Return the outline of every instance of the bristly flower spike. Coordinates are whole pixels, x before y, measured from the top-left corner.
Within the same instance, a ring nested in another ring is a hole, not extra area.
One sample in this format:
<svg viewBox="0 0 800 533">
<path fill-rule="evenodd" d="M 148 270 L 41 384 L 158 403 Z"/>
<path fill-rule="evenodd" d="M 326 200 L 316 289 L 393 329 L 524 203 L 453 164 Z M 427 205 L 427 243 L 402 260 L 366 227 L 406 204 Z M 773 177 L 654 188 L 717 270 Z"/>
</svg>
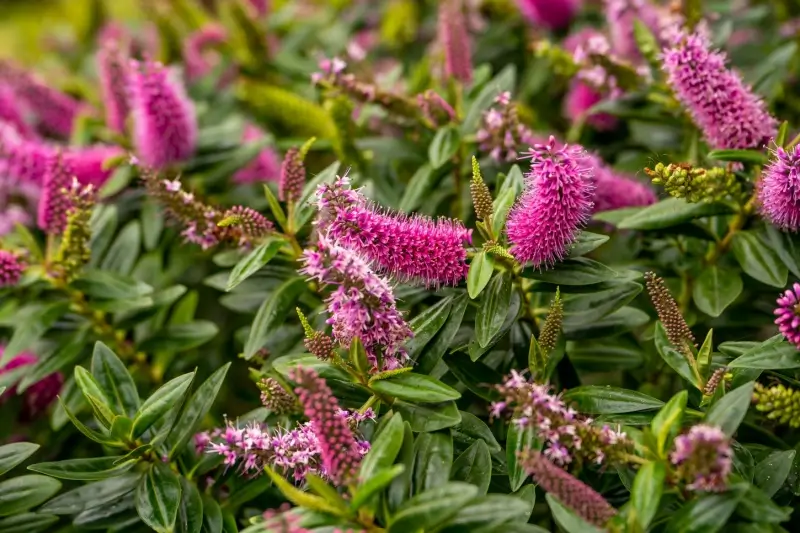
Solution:
<svg viewBox="0 0 800 533">
<path fill-rule="evenodd" d="M 444 65 L 445 75 L 449 78 L 455 79 L 463 83 L 469 83 L 472 79 L 471 46 L 463 4 L 462 0 L 441 0 L 439 6 L 438 23 L 439 39 L 443 49 L 445 61 Z"/>
<path fill-rule="evenodd" d="M 761 179 L 757 185 L 757 191 L 760 210 L 765 219 L 775 226 L 781 229 L 795 232 L 800 230 L 800 154 L 796 145 L 787 150 L 781 147 L 775 148 L 771 161 L 764 167 Z"/>
</svg>

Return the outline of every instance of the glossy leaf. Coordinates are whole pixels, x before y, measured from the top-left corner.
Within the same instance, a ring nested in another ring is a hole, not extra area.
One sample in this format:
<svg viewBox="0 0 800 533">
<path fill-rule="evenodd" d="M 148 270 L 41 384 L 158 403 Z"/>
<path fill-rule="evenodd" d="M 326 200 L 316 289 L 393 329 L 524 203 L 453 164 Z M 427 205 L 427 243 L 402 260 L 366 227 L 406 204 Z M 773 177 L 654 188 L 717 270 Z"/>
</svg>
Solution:
<svg viewBox="0 0 800 533">
<path fill-rule="evenodd" d="M 733 236 L 732 249 L 737 260 L 746 274 L 759 281 L 771 286 L 781 288 L 786 285 L 788 270 L 775 252 L 753 233 L 748 231 L 740 231 Z"/>
<path fill-rule="evenodd" d="M 134 381 L 126 367 L 113 351 L 99 340 L 95 345 L 92 360 L 92 374 L 111 403 L 112 410 L 117 414 L 133 417 L 139 407 L 139 396 Z"/>
<path fill-rule="evenodd" d="M 660 501 L 665 484 L 666 473 L 666 469 L 663 463 L 650 461 L 645 464 L 640 468 L 635 477 L 631 494 L 631 504 L 635 512 L 635 516 L 637 521 L 643 530 L 646 530 L 658 511 Z"/>
<path fill-rule="evenodd" d="M 40 445 L 26 442 L 17 442 L 0 446 L 0 477 L 24 461 L 39 449 Z"/>
<path fill-rule="evenodd" d="M 124 474 L 136 464 L 136 459 L 119 462 L 125 456 L 110 456 L 106 457 L 72 459 L 54 462 L 40 463 L 29 466 L 29 470 L 59 479 L 93 481 L 106 479 Z"/>
<path fill-rule="evenodd" d="M 727 435 L 732 436 L 735 432 L 743 420 L 752 401 L 754 384 L 750 382 L 727 393 L 710 408 L 705 418 L 706 423 L 720 427 Z"/>
<path fill-rule="evenodd" d="M 285 240 L 273 237 L 266 240 L 254 249 L 238 262 L 231 272 L 227 282 L 226 291 L 230 291 L 244 281 L 257 272 L 271 260 L 285 244 Z"/>
<path fill-rule="evenodd" d="M 437 169 L 441 167 L 454 156 L 460 145 L 460 136 L 458 130 L 452 126 L 447 126 L 438 130 L 429 148 L 428 153 L 430 164 L 433 169 Z"/>
<path fill-rule="evenodd" d="M 439 431 L 440 432 L 423 433 L 416 437 L 414 448 L 415 457 L 412 478 L 412 486 L 414 494 L 419 494 L 425 491 L 445 484 L 449 479 L 453 461 L 453 445 L 452 438 L 449 432 Z"/>
<path fill-rule="evenodd" d="M 698 308 L 703 312 L 713 317 L 718 317 L 729 305 L 735 301 L 742 292 L 743 286 L 740 274 L 734 270 L 718 267 L 713 265 L 704 269 L 695 281 L 693 289 L 693 299 Z"/>
<path fill-rule="evenodd" d="M 142 521 L 158 533 L 173 533 L 179 507 L 181 503 L 181 482 L 179 476 L 170 470 L 168 466 L 160 463 L 154 463 L 142 479 L 136 490 L 136 509 Z"/>
<path fill-rule="evenodd" d="M 182 400 L 192 381 L 195 373 L 187 373 L 173 379 L 165 384 L 157 390 L 141 405 L 134 418 L 131 437 L 137 438 L 178 403 Z"/>
<path fill-rule="evenodd" d="M 508 275 L 498 274 L 490 281 L 483 294 L 476 318 L 476 337 L 480 347 L 486 347 L 494 336 L 499 332 L 507 316 L 511 301 L 512 283 Z"/>
<path fill-rule="evenodd" d="M 492 465 L 490 452 L 485 442 L 481 440 L 477 440 L 470 446 L 453 462 L 452 468 L 451 479 L 458 481 L 463 481 L 471 484 L 477 486 L 481 495 L 486 494 L 488 490 L 491 479 L 491 475 Z"/>
<path fill-rule="evenodd" d="M 451 482 L 416 496 L 407 501 L 394 516 L 389 525 L 387 533 L 406 533 L 420 531 L 434 530 L 437 525 L 443 523 L 459 512 L 478 492 L 477 487 L 464 483 Z"/>
<path fill-rule="evenodd" d="M 609 386 L 590 386 L 570 388 L 564 395 L 564 399 L 577 405 L 580 411 L 593 414 L 609 414 L 633 412 L 660 408 L 664 405 L 662 401 L 642 393 Z"/>
<path fill-rule="evenodd" d="M 58 480 L 42 475 L 26 475 L 16 477 L 0 482 L 0 517 L 8 516 L 28 510 L 41 504 L 60 490 L 61 484 Z"/>
<path fill-rule="evenodd" d="M 467 280 L 467 288 L 470 299 L 476 299 L 488 284 L 491 279 L 494 269 L 494 262 L 491 256 L 484 251 L 481 251 L 474 256 L 470 264 Z"/>
<path fill-rule="evenodd" d="M 251 327 L 244 349 L 244 356 L 246 360 L 252 358 L 258 350 L 262 348 L 266 341 L 283 322 L 286 315 L 293 310 L 296 300 L 306 288 L 306 284 L 303 278 L 296 277 L 284 282 L 260 307 Z"/>
<path fill-rule="evenodd" d="M 376 381 L 370 385 L 373 390 L 386 395 L 413 402 L 426 403 L 438 403 L 458 399 L 461 395 L 455 390 L 433 377 L 409 372 Z"/>
</svg>

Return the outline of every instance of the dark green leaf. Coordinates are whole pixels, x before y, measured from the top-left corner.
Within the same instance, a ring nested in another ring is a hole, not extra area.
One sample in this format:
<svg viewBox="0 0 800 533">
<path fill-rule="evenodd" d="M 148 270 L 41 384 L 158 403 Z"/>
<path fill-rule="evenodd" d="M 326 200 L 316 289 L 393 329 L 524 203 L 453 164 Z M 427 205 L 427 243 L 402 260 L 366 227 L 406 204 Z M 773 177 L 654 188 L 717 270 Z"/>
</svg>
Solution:
<svg viewBox="0 0 800 533">
<path fill-rule="evenodd" d="M 464 483 L 451 482 L 416 496 L 407 501 L 394 516 L 388 528 L 388 533 L 407 533 L 421 531 L 433 531 L 438 524 L 442 524 L 453 516 L 473 498 L 477 495 L 478 490 L 475 486 Z"/>
<path fill-rule="evenodd" d="M 106 397 L 105 393 L 97 381 L 87 370 L 79 366 L 75 366 L 74 375 L 76 383 L 91 406 L 95 415 L 102 424 L 106 427 L 110 427 L 114 417 L 114 414 L 111 408 L 111 400 Z"/>
<path fill-rule="evenodd" d="M 18 442 L 0 446 L 0 477 L 24 461 L 39 449 L 40 445 L 26 442 Z"/>
<path fill-rule="evenodd" d="M 642 285 L 634 282 L 608 282 L 603 284 L 605 288 L 594 292 L 574 294 L 569 294 L 564 297 L 564 317 L 563 324 L 565 329 L 574 329 L 582 324 L 594 322 L 630 303 L 642 290 Z"/>
<path fill-rule="evenodd" d="M 448 162 L 456 153 L 460 144 L 460 137 L 458 129 L 453 126 L 445 126 L 437 131 L 429 148 L 428 153 L 430 164 L 433 169 L 438 169 Z"/>
<path fill-rule="evenodd" d="M 49 514 L 33 513 L 23 513 L 0 519 L 0 532 L 5 533 L 37 533 L 41 532 L 52 531 L 52 527 L 58 520 L 58 516 Z"/>
<path fill-rule="evenodd" d="M 749 485 L 745 496 L 741 499 L 736 511 L 738 515 L 757 523 L 772 523 L 777 524 L 789 520 L 793 510 L 791 507 L 780 507 L 762 490 L 752 485 Z"/>
<path fill-rule="evenodd" d="M 90 223 L 91 233 L 90 243 L 91 255 L 90 266 L 97 266 L 111 242 L 118 226 L 118 209 L 116 205 L 103 205 L 93 210 Z"/>
<path fill-rule="evenodd" d="M 84 485 L 64 493 L 49 501 L 41 507 L 40 511 L 59 515 L 64 514 L 77 514 L 87 509 L 103 505 L 133 491 L 141 478 L 141 474 L 131 473 L 98 481 Z"/>
<path fill-rule="evenodd" d="M 262 304 L 257 313 L 244 348 L 244 359 L 250 359 L 263 347 L 265 342 L 284 321 L 288 313 L 292 310 L 297 299 L 306 288 L 305 279 L 296 277 L 286 281 Z"/>
<path fill-rule="evenodd" d="M 454 353 L 449 355 L 445 358 L 445 362 L 453 375 L 464 385 L 471 391 L 477 395 L 487 400 L 494 401 L 498 399 L 498 393 L 493 387 L 494 384 L 499 384 L 502 380 L 502 376 L 494 370 L 480 362 L 475 362 L 459 353 Z"/>
<path fill-rule="evenodd" d="M 580 258 L 568 259 L 559 263 L 551 270 L 540 270 L 530 267 L 521 272 L 524 277 L 534 279 L 555 285 L 576 286 L 590 285 L 614 279 L 618 274 L 608 267 L 596 261 L 587 258 L 579 257 Z"/>
<path fill-rule="evenodd" d="M 453 461 L 453 444 L 451 434 L 445 430 L 431 433 L 423 433 L 417 436 L 414 447 L 415 456 L 412 480 L 413 493 L 418 494 L 445 484 L 449 479 Z"/>
<path fill-rule="evenodd" d="M 102 300 L 134 300 L 141 297 L 150 295 L 153 291 L 152 287 L 144 283 L 129 277 L 107 271 L 97 270 L 90 270 L 83 273 L 80 278 L 73 282 L 74 287 L 88 296 Z"/>
<path fill-rule="evenodd" d="M 214 322 L 203 320 L 197 320 L 182 324 L 170 324 L 140 344 L 139 349 L 148 352 L 163 351 L 172 353 L 190 350 L 206 343 L 216 336 L 219 330 Z"/>
<path fill-rule="evenodd" d="M 719 316 L 730 304 L 734 302 L 742 291 L 744 285 L 738 272 L 730 269 L 722 268 L 713 265 L 704 269 L 696 280 L 693 290 L 693 299 L 698 308 L 703 312 L 713 317 Z"/>
<path fill-rule="evenodd" d="M 491 452 L 500 452 L 502 448 L 497 441 L 492 432 L 485 422 L 476 416 L 467 412 L 461 411 L 461 422 L 450 430 L 454 439 L 470 445 L 476 441 L 480 440 L 484 442 Z"/>
<path fill-rule="evenodd" d="M 774 251 L 758 238 L 756 234 L 750 231 L 741 231 L 734 234 L 732 246 L 735 257 L 746 274 L 759 281 L 768 285 L 781 288 L 786 285 L 788 271 L 786 267 Z"/>
<path fill-rule="evenodd" d="M 584 230 L 580 232 L 576 240 L 571 247 L 568 257 L 571 258 L 576 258 L 593 251 L 601 246 L 609 240 L 609 236 L 607 235 L 593 233 Z"/>
<path fill-rule="evenodd" d="M 481 347 L 486 347 L 494 336 L 499 332 L 507 316 L 510 305 L 513 286 L 510 276 L 506 274 L 498 274 L 491 280 L 482 297 L 476 318 L 476 326 L 475 330 L 477 341 Z"/>
<path fill-rule="evenodd" d="M 32 471 L 60 479 L 94 481 L 118 476 L 127 472 L 137 463 L 136 459 L 119 462 L 125 456 L 110 456 L 106 457 L 70 459 L 54 462 L 40 463 L 27 467 Z"/>
<path fill-rule="evenodd" d="M 146 250 L 150 251 L 154 250 L 157 246 L 164 227 L 164 218 L 158 204 L 150 198 L 143 203 L 140 220 L 142 229 L 143 243 Z"/>
<path fill-rule="evenodd" d="M 125 276 L 130 274 L 141 250 L 141 243 L 142 237 L 141 226 L 137 220 L 131 220 L 119 233 L 103 259 L 100 268 L 104 271 L 108 271 Z"/>
<path fill-rule="evenodd" d="M 545 497 L 554 519 L 558 526 L 567 533 L 599 533 L 602 531 L 584 520 L 571 509 L 565 506 L 551 493 L 547 493 Z"/>
<path fill-rule="evenodd" d="M 462 294 L 454 300 L 446 323 L 437 333 L 434 337 L 425 347 L 417 358 L 417 371 L 422 374 L 430 374 L 450 348 L 453 341 L 460 328 L 468 302 L 468 295 Z"/>
<path fill-rule="evenodd" d="M 672 440 L 679 432 L 686 407 L 688 398 L 688 392 L 684 390 L 673 396 L 660 410 L 652 420 L 650 426 L 652 434 L 656 439 L 657 451 L 659 457 L 666 458 L 666 453 L 671 444 Z"/>
<path fill-rule="evenodd" d="M 175 526 L 175 533 L 200 533 L 203 525 L 203 503 L 199 492 L 195 484 L 182 477 L 180 478 L 181 488 L 181 499 Z"/>
<path fill-rule="evenodd" d="M 376 472 L 357 488 L 350 505 L 350 509 L 354 511 L 362 507 L 381 491 L 387 487 L 395 478 L 404 472 L 406 466 L 398 464 Z M 397 445 L 402 444 L 402 437 Z"/>
<path fill-rule="evenodd" d="M 490 452 L 486 444 L 481 440 L 477 440 L 470 446 L 453 462 L 452 468 L 451 479 L 458 481 L 463 481 L 471 484 L 477 486 L 481 495 L 486 494 L 490 485 L 491 477 L 492 465 Z"/>
<path fill-rule="evenodd" d="M 682 377 L 687 381 L 693 385 L 700 391 L 703 387 L 700 378 L 694 371 L 684 355 L 674 348 L 668 340 L 662 322 L 656 322 L 655 337 L 655 344 L 659 353 L 666 363 Z"/>
<path fill-rule="evenodd" d="M 513 526 L 523 524 L 527 521 L 531 509 L 529 504 L 518 497 L 502 494 L 489 494 L 484 496 L 480 496 L 472 500 L 463 508 L 441 529 L 441 533 L 486 533 L 509 532 L 517 531 Z M 533 527 L 532 532 L 544 532 L 545 530 Z M 525 487 L 533 487 L 531 484 Z"/>
<path fill-rule="evenodd" d="M 723 150 L 713 150 L 706 155 L 710 159 L 721 161 L 731 161 L 763 165 L 767 163 L 768 159 L 764 152 L 753 150 L 729 149 Z"/>
<path fill-rule="evenodd" d="M 137 438 L 152 425 L 169 411 L 173 407 L 180 402 L 191 384 L 194 374 L 193 372 L 185 374 L 173 379 L 165 384 L 153 393 L 141 406 L 137 412 L 134 421 L 132 432 L 132 437 Z"/>
<path fill-rule="evenodd" d="M 285 243 L 285 240 L 275 237 L 270 237 L 254 249 L 251 252 L 238 262 L 231 272 L 227 282 L 226 291 L 230 291 L 242 282 L 257 272 L 274 257 Z"/>
<path fill-rule="evenodd" d="M 593 414 L 612 414 L 634 412 L 661 408 L 665 404 L 657 399 L 639 392 L 608 386 L 595 386 L 589 385 L 576 387 L 568 390 L 563 396 L 566 401 L 575 403 L 580 411 Z"/>
<path fill-rule="evenodd" d="M 133 417 L 139 407 L 140 402 L 136 386 L 126 367 L 113 351 L 99 340 L 94 347 L 91 367 L 93 375 L 110 402 L 111 408 L 116 414 Z"/>
<path fill-rule="evenodd" d="M 541 449 L 541 444 L 536 438 L 534 432 L 531 428 L 522 428 L 517 424 L 511 423 L 508 428 L 506 443 L 506 458 L 509 480 L 512 492 L 518 491 L 528 477 L 528 473 L 518 461 L 518 453 L 523 450 L 530 450 Z"/>
<path fill-rule="evenodd" d="M 473 299 L 477 298 L 489 282 L 492 276 L 494 269 L 494 261 L 486 252 L 482 251 L 474 256 L 470 264 L 467 280 L 467 287 L 469 296 Z"/>
<path fill-rule="evenodd" d="M 743 420 L 752 401 L 754 384 L 752 382 L 739 387 L 727 393 L 708 410 L 705 419 L 706 423 L 720 427 L 728 436 L 732 436 L 735 432 Z"/>
<path fill-rule="evenodd" d="M 0 482 L 0 517 L 16 514 L 37 506 L 47 500 L 60 490 L 61 484 L 58 480 L 42 475 L 24 475 Z"/>
<path fill-rule="evenodd" d="M 519 291 L 512 291 L 508 312 L 502 325 L 497 334 L 493 336 L 489 342 L 485 347 L 480 345 L 477 338 L 472 338 L 469 343 L 468 348 L 469 357 L 473 361 L 477 361 L 482 355 L 486 353 L 499 341 L 503 338 L 517 321 L 522 305 L 522 300 Z M 485 299 L 486 294 L 482 295 Z"/>
<path fill-rule="evenodd" d="M 222 512 L 218 503 L 211 496 L 206 496 L 202 498 L 204 514 L 203 533 L 222 533 L 223 523 Z"/>
<path fill-rule="evenodd" d="M 755 465 L 754 484 L 763 490 L 768 497 L 773 497 L 783 485 L 790 473 L 796 452 L 795 450 L 787 450 L 783 451 L 774 451 L 761 461 Z"/>
<path fill-rule="evenodd" d="M 426 309 L 411 320 L 409 324 L 415 336 L 406 343 L 406 347 L 409 355 L 415 361 L 423 349 L 433 338 L 442 327 L 448 318 L 452 303 L 452 297 L 445 297 L 434 305 Z"/>
<path fill-rule="evenodd" d="M 416 432 L 429 432 L 451 427 L 459 423 L 461 419 L 458 409 L 453 401 L 437 404 L 418 405 L 398 400 L 393 404 L 393 408 L 397 410 L 402 416 L 403 420 L 409 422 L 412 430 Z"/>
<path fill-rule="evenodd" d="M 635 512 L 636 519 L 644 532 L 655 516 L 658 510 L 661 497 L 665 485 L 666 469 L 663 463 L 650 461 L 643 465 L 637 473 L 633 484 L 633 488 L 631 492 L 631 503 L 632 507 Z"/>
<path fill-rule="evenodd" d="M 729 518 L 746 492 L 746 487 L 739 485 L 730 488 L 727 492 L 720 494 L 711 494 L 707 493 L 691 501 L 682 507 L 673 515 L 666 528 L 666 533 L 714 533 L 718 531 L 722 531 Z"/>
<path fill-rule="evenodd" d="M 800 368 L 800 353 L 796 347 L 785 341 L 781 335 L 777 335 L 750 349 L 732 361 L 728 365 L 729 368 L 746 368 L 770 370 Z"/>
<path fill-rule="evenodd" d="M 180 478 L 165 465 L 160 463 L 154 463 L 143 478 L 137 488 L 136 495 L 136 509 L 142 521 L 158 533 L 172 533 L 174 529 L 179 507 L 181 503 L 181 485 Z"/>
<path fill-rule="evenodd" d="M 431 167 L 431 165 L 426 163 L 419 167 L 408 183 L 399 204 L 398 209 L 403 212 L 411 212 L 417 209 L 425 198 L 432 190 L 436 180 L 440 176 Z"/>
<path fill-rule="evenodd" d="M 616 226 L 621 229 L 642 230 L 653 230 L 671 227 L 683 224 L 699 218 L 733 213 L 731 207 L 726 204 L 718 203 L 695 203 L 691 204 L 682 199 L 676 198 L 669 198 L 640 210 L 634 214 L 621 220 Z"/>
<path fill-rule="evenodd" d="M 460 393 L 436 379 L 430 376 L 407 372 L 374 382 L 369 386 L 375 391 L 404 400 L 421 403 L 437 403 L 460 398 Z"/>
</svg>

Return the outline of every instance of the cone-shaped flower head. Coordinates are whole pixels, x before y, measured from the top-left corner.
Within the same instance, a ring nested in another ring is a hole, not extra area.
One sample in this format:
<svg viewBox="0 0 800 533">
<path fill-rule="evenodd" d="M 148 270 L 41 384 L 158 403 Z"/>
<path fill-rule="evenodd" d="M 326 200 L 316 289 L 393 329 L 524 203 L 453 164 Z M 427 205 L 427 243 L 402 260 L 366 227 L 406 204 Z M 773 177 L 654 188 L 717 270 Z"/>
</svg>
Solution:
<svg viewBox="0 0 800 533">
<path fill-rule="evenodd" d="M 51 155 L 45 168 L 42 192 L 39 201 L 37 220 L 38 227 L 49 234 L 58 235 L 62 233 L 66 225 L 67 215 L 71 205 L 68 192 L 73 182 L 74 173 L 65 160 L 61 152 Z"/>
<path fill-rule="evenodd" d="M 668 80 L 676 96 L 687 110 L 711 147 L 718 149 L 743 149 L 761 147 L 777 134 L 777 121 L 769 113 L 763 100 L 746 85 L 738 74 L 726 68 L 726 56 L 722 51 L 711 50 L 711 42 L 702 30 L 696 33 L 679 32 L 673 39 L 672 44 L 663 50 L 663 62 Z"/>
<path fill-rule="evenodd" d="M 670 460 L 675 467 L 679 478 L 686 483 L 688 489 L 698 491 L 725 491 L 727 484 L 727 479 L 732 470 L 733 454 L 730 444 L 730 440 L 719 428 L 704 424 L 700 424 L 692 427 L 688 433 L 676 437 L 673 451 L 670 455 Z"/>
<path fill-rule="evenodd" d="M 592 211 L 594 188 L 591 181 L 593 173 L 590 161 L 585 151 L 579 146 L 557 146 L 553 136 L 546 145 L 536 145 L 528 156 L 532 159 L 531 170 L 527 177 L 529 186 L 508 216 L 507 233 L 512 246 L 511 252 L 520 263 L 526 263 L 538 268 L 548 267 L 563 258 Z"/>
<path fill-rule="evenodd" d="M 466 230 L 460 222 L 447 219 L 434 220 L 423 216 L 409 216 L 384 210 L 370 204 L 359 191 L 350 189 L 348 176 L 338 178 L 332 185 L 322 184 L 317 191 L 318 205 L 320 211 L 317 224 L 321 232 L 326 232 L 332 241 L 357 251 L 368 259 L 382 272 L 388 273 L 399 280 L 417 283 L 427 286 L 455 285 L 465 278 L 469 268 L 466 262 L 466 251 L 464 244 L 471 242 L 471 230 Z"/>
<path fill-rule="evenodd" d="M 327 301 L 329 317 L 327 322 L 332 325 L 333 337 L 344 347 L 349 347 L 355 337 L 360 338 L 375 371 L 387 370 L 401 367 L 407 356 L 403 344 L 413 333 L 397 309 L 393 292 L 387 281 L 373 272 L 368 263 L 353 250 L 337 245 L 328 237 L 320 235 L 317 251 L 309 250 L 304 252 L 304 267 L 301 272 L 322 283 L 337 286 Z"/>
<path fill-rule="evenodd" d="M 131 110 L 134 120 L 133 137 L 137 155 L 144 164 L 156 168 L 162 168 L 170 164 L 182 161 L 190 157 L 194 152 L 197 140 L 197 125 L 194 106 L 174 72 L 159 63 L 146 60 L 142 62 L 131 61 L 128 78 Z"/>
<path fill-rule="evenodd" d="M 36 134 L 27 122 L 27 117 L 30 113 L 25 104 L 21 99 L 17 97 L 10 85 L 0 82 L 0 120 L 12 126 L 21 137 L 26 138 L 35 138 Z"/>
<path fill-rule="evenodd" d="M 531 23 L 555 30 L 564 28 L 568 26 L 581 6 L 581 0 L 516 0 L 518 6 L 523 15 L 528 18 Z"/>
<path fill-rule="evenodd" d="M 12 286 L 17 284 L 25 267 L 25 265 L 17 255 L 7 250 L 0 249 L 0 288 Z"/>
<path fill-rule="evenodd" d="M 281 173 L 279 160 L 275 152 L 271 147 L 265 147 L 250 164 L 236 172 L 233 177 L 234 183 L 251 183 L 269 181 L 277 181 Z M 242 141 L 245 143 L 256 141 L 261 141 L 265 136 L 262 130 L 252 124 L 248 124 L 244 129 Z"/>
<path fill-rule="evenodd" d="M 281 201 L 292 202 L 297 201 L 302 195 L 306 179 L 306 172 L 304 161 L 307 154 L 316 139 L 313 137 L 299 148 L 293 147 L 287 150 L 281 165 L 279 181 L 279 198 Z"/>
<path fill-rule="evenodd" d="M 470 184 L 470 191 L 476 216 L 480 220 L 487 220 L 492 217 L 493 207 L 493 202 L 491 194 L 486 184 L 483 179 L 477 159 L 474 155 L 472 161 L 473 177 Z"/>
<path fill-rule="evenodd" d="M 338 485 L 344 485 L 354 480 L 361 458 L 361 449 L 346 419 L 340 415 L 340 409 L 336 398 L 324 380 L 312 370 L 298 367 L 291 376 L 298 386 L 295 391 L 303 408 L 305 415 L 310 421 L 318 440 L 324 469 L 333 482 Z"/>
<path fill-rule="evenodd" d="M 469 83 L 472 79 L 471 44 L 462 0 L 441 0 L 439 5 L 438 24 L 439 38 L 444 54 L 444 70 L 446 76 L 464 83 Z"/>
<path fill-rule="evenodd" d="M 706 396 L 713 396 L 717 388 L 723 383 L 724 383 L 725 377 L 728 371 L 727 367 L 721 367 L 714 371 L 714 373 L 709 377 L 703 390 L 703 394 Z"/>
<path fill-rule="evenodd" d="M 787 341 L 793 344 L 800 349 L 800 283 L 794 283 L 792 287 L 786 290 L 777 300 L 777 306 L 774 312 L 776 316 L 775 322 L 778 326 L 781 333 Z"/>
<path fill-rule="evenodd" d="M 127 55 L 121 46 L 121 42 L 115 39 L 109 41 L 102 46 L 97 53 L 97 70 L 103 102 L 107 127 L 113 131 L 121 134 L 125 132 L 126 119 L 129 113 L 129 99 L 127 87 L 128 80 Z"/>
<path fill-rule="evenodd" d="M 23 394 L 24 403 L 20 416 L 20 421 L 29 421 L 46 410 L 49 405 L 54 401 L 60 392 L 64 381 L 63 376 L 59 373 L 54 373 L 45 377 L 28 387 Z M 10 373 L 21 368 L 35 365 L 38 361 L 37 355 L 27 352 L 22 352 L 0 368 L 0 376 Z M 0 396 L 0 404 L 17 393 L 15 384 Z M 0 345 L 0 360 L 6 346 Z"/>
<path fill-rule="evenodd" d="M 795 231 L 800 230 L 800 156 L 796 146 L 787 151 L 779 146 L 773 153 L 773 158 L 763 170 L 762 177 L 758 185 L 758 198 L 762 215 L 772 224 L 784 230 Z"/>
<path fill-rule="evenodd" d="M 547 492 L 558 498 L 560 502 L 574 511 L 587 522 L 602 528 L 612 518 L 616 515 L 616 510 L 597 492 L 547 459 L 543 454 L 535 450 L 525 450 L 520 453 L 520 462 L 538 485 Z"/>
<path fill-rule="evenodd" d="M 271 411 L 279 415 L 290 414 L 296 413 L 299 407 L 296 398 L 277 381 L 273 378 L 265 378 L 259 382 L 258 386 L 261 391 L 261 401 L 262 405 Z"/>
<path fill-rule="evenodd" d="M 756 383 L 753 398 L 754 403 L 757 410 L 765 415 L 767 419 L 771 420 L 779 424 L 790 426 L 792 428 L 800 428 L 800 390 L 791 388 L 782 384 L 778 384 L 772 387 L 766 387 L 760 383 Z"/>
</svg>

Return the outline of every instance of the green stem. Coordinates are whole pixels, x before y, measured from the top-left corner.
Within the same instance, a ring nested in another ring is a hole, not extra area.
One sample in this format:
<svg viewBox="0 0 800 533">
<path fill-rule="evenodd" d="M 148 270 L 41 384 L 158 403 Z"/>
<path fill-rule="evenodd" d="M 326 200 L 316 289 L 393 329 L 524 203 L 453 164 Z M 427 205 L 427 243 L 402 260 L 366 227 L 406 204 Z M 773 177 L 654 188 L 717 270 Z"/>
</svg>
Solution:
<svg viewBox="0 0 800 533">
<path fill-rule="evenodd" d="M 734 217 L 730 223 L 726 234 L 722 240 L 718 241 L 705 257 L 704 264 L 708 266 L 715 264 L 720 257 L 728 250 L 736 233 L 742 229 L 755 209 L 756 195 L 754 194 Z"/>
</svg>

